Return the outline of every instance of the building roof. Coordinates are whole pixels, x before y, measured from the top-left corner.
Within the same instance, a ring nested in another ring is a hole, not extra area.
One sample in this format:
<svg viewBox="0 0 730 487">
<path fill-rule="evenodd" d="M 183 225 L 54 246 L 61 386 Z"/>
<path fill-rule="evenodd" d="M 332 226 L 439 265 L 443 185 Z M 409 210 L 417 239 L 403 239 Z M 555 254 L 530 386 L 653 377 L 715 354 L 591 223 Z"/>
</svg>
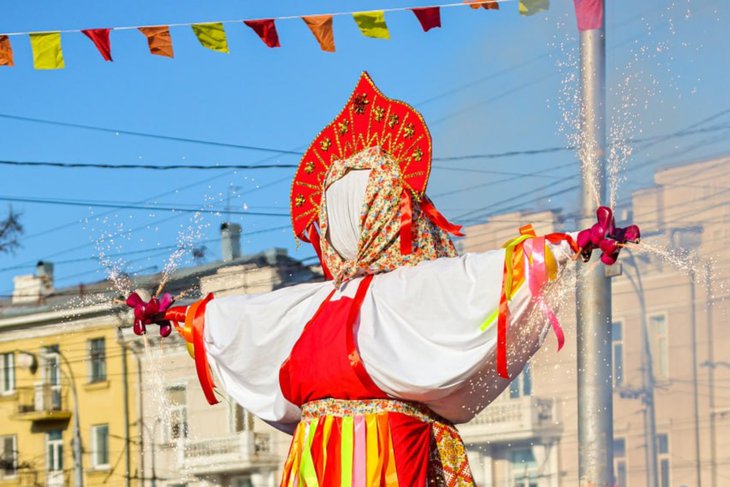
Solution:
<svg viewBox="0 0 730 487">
<path fill-rule="evenodd" d="M 29 321 L 21 318 L 33 315 L 56 315 L 60 312 L 74 310 L 73 315 L 104 314 L 118 307 L 125 308 L 123 303 L 126 293 L 133 289 L 146 289 L 154 294 L 163 278 L 163 271 L 153 274 L 133 276 L 121 276 L 122 286 L 109 279 L 56 289 L 35 302 L 27 303 L 13 303 L 10 298 L 0 299 L 0 327 L 4 321 Z M 264 251 L 239 257 L 229 261 L 217 261 L 178 269 L 173 272 L 165 285 L 164 291 L 176 296 L 183 293 L 188 301 L 200 297 L 199 278 L 216 274 L 220 269 L 237 266 L 252 265 L 259 267 L 273 266 L 286 271 L 285 283 L 274 287 L 317 280 L 321 277 L 310 267 L 288 255 L 286 249 L 272 248 Z"/>
</svg>

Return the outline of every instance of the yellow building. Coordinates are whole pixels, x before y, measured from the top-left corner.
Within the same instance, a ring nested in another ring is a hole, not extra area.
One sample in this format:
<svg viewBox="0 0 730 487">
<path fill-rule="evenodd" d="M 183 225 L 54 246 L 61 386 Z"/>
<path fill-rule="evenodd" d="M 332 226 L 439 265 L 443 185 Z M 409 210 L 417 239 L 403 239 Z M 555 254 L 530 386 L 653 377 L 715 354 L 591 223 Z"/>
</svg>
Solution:
<svg viewBox="0 0 730 487">
<path fill-rule="evenodd" d="M 53 289 L 53 265 L 39 262 L 35 274 L 15 277 L 12 299 L 0 300 L 0 487 L 20 486 L 77 487 L 177 487 L 187 485 L 272 486 L 279 461 L 273 455 L 269 432 L 256 432 L 241 407 L 209 407 L 198 388 L 194 367 L 181 341 L 172 336 L 159 343 L 156 326 L 144 340 L 131 334 L 131 311 L 118 303 L 119 293 L 109 281 L 73 288 Z M 254 255 L 240 255 L 240 225 L 221 225 L 222 261 L 177 270 L 167 282 L 165 290 L 176 296 L 186 292 L 188 300 L 198 298 L 201 289 L 221 296 L 231 293 L 263 292 L 294 283 L 320 279 L 322 275 L 288 256 L 283 249 L 271 249 Z M 154 291 L 159 285 L 160 275 L 137 276 L 132 287 Z M 75 461 L 75 433 L 77 421 L 81 447 L 80 464 Z M 190 395 L 180 390 L 180 385 L 190 383 Z"/>
<path fill-rule="evenodd" d="M 35 275 L 16 277 L 13 299 L 0 307 L 0 487 L 43 485 L 53 487 L 77 485 L 79 473 L 85 486 L 103 485 L 107 487 L 138 485 L 139 459 L 137 375 L 135 355 L 120 342 L 118 330 L 124 316 L 115 314 L 110 298 L 105 303 L 80 305 L 90 297 L 67 291 L 52 293 L 52 266 L 40 264 Z M 76 461 L 74 436 L 77 426 L 80 436 L 80 464 Z"/>
</svg>

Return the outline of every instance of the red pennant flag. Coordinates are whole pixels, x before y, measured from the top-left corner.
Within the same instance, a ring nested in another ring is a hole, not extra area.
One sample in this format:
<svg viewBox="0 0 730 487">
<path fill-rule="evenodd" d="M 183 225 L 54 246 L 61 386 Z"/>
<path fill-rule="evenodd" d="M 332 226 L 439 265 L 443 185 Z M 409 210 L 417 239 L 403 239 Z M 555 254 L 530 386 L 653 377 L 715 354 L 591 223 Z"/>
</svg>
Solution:
<svg viewBox="0 0 730 487">
<path fill-rule="evenodd" d="M 420 23 L 424 32 L 426 32 L 433 28 L 441 28 L 440 7 L 424 7 L 422 8 L 415 8 L 411 9 Z"/>
<path fill-rule="evenodd" d="M 243 20 L 244 24 L 251 28 L 261 39 L 270 48 L 280 47 L 280 44 L 276 28 L 274 19 L 261 19 L 259 20 Z"/>
<path fill-rule="evenodd" d="M 105 28 L 103 29 L 92 29 L 82 30 L 82 33 L 86 35 L 95 45 L 105 61 L 112 61 L 110 42 L 110 28 Z"/>
<path fill-rule="evenodd" d="M 601 28 L 603 24 L 603 0 L 574 0 L 577 22 L 579 31 L 592 30 Z"/>
</svg>

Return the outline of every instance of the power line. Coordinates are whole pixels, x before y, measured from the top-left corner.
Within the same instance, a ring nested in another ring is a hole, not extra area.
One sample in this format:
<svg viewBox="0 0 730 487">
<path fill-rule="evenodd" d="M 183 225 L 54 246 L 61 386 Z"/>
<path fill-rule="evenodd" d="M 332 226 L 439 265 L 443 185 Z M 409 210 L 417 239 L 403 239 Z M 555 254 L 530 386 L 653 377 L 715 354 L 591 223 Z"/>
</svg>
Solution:
<svg viewBox="0 0 730 487">
<path fill-rule="evenodd" d="M 165 253 L 170 250 L 181 248 L 180 244 L 154 247 L 105 255 L 103 259 L 114 259 L 126 256 L 152 252 L 161 253 Z M 288 224 L 287 225 L 268 228 L 242 233 L 241 237 L 244 237 L 282 230 L 290 228 Z M 85 257 L 52 262 L 55 265 L 59 265 L 90 261 L 100 261 L 102 258 L 98 256 Z M 25 269 L 34 265 L 29 263 L 26 263 L 0 268 L 0 272 L 5 272 L 11 270 Z M 200 244 L 216 242 L 221 238 L 213 238 L 196 242 L 196 244 Z M 89 274 L 93 272 L 97 272 L 98 268 L 92 271 L 86 272 L 81 275 Z M 77 250 L 78 248 L 72 249 Z"/>
<path fill-rule="evenodd" d="M 46 198 L 41 198 L 19 197 L 0 195 L 0 201 L 20 202 L 36 204 L 46 204 L 72 206 L 95 207 L 136 210 L 166 211 L 196 213 L 217 214 L 222 214 L 224 210 L 199 208 L 200 209 L 162 206 L 136 205 L 124 202 L 116 203 L 108 203 L 100 201 L 70 200 Z M 248 216 L 283 217 L 289 217 L 288 213 L 253 212 L 236 210 L 231 210 L 226 213 Z"/>
<path fill-rule="evenodd" d="M 301 155 L 300 151 L 249 145 L 207 140 L 142 132 L 136 131 L 103 127 L 84 124 L 39 118 L 16 115 L 4 113 L 0 113 L 0 118 L 12 120 L 59 126 L 109 133 L 116 135 L 120 134 L 179 142 L 193 143 L 220 147 L 233 148 L 279 154 L 286 154 Z"/>
<path fill-rule="evenodd" d="M 22 161 L 0 160 L 0 165 L 39 167 L 69 168 L 111 169 L 119 170 L 138 169 L 163 171 L 178 170 L 232 170 L 230 169 L 243 170 L 276 169 L 289 169 L 296 168 L 297 164 L 217 164 L 213 165 L 193 164 L 188 165 L 180 164 L 161 165 L 157 164 L 125 164 L 91 163 L 55 162 L 45 161 Z"/>
</svg>

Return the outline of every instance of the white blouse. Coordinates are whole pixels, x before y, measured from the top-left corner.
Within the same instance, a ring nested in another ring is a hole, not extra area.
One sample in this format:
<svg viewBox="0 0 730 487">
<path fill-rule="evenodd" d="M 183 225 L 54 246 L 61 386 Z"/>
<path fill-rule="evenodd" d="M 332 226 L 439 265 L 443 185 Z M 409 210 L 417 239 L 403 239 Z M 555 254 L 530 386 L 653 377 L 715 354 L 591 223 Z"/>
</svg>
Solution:
<svg viewBox="0 0 730 487">
<path fill-rule="evenodd" d="M 374 277 L 363 302 L 356 332 L 357 345 L 366 370 L 379 388 L 394 398 L 421 402 L 443 417 L 455 423 L 467 422 L 496 398 L 509 382 L 499 376 L 496 369 L 497 321 L 482 332 L 480 325 L 499 308 L 505 250 L 501 249 L 424 262 L 414 267 L 403 267 Z M 308 321 L 333 288 L 331 281 L 294 286 L 263 294 L 216 298 L 208 304 L 205 315 L 205 342 L 209 362 L 221 386 L 245 408 L 279 429 L 291 432 L 300 418 L 300 409 L 285 399 L 279 385 L 279 368 L 288 356 Z M 534 307 L 528 286 L 524 283 L 510 302 L 510 320 L 508 328 L 508 362 L 511 377 L 515 377 L 540 346 L 548 328 L 547 322 L 539 313 L 531 313 Z M 570 261 L 571 251 L 567 243 L 550 245 L 561 269 Z M 333 295 L 332 300 L 353 296 L 361 279 L 355 279 L 344 284 Z"/>
</svg>

